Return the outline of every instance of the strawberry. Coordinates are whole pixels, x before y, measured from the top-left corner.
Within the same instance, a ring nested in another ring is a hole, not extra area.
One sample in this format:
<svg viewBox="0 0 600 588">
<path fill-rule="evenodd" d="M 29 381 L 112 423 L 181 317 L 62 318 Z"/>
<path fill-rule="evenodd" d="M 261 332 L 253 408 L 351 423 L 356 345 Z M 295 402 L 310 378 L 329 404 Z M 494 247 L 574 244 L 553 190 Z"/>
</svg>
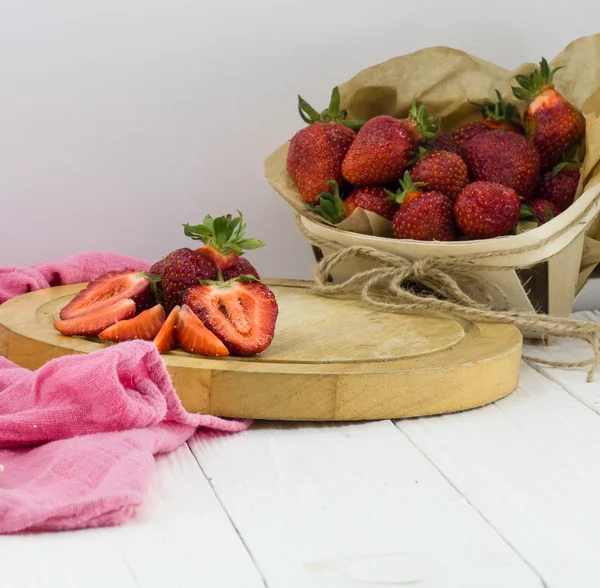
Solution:
<svg viewBox="0 0 600 588">
<path fill-rule="evenodd" d="M 405 172 L 404 178 L 400 183 L 400 188 L 395 195 L 388 191 L 389 196 L 396 198 L 401 205 L 392 220 L 392 233 L 395 238 L 434 241 L 453 241 L 455 237 L 455 225 L 452 212 L 452 204 L 449 198 L 438 191 L 423 191 L 419 189 L 421 183 L 413 183 L 409 172 Z"/>
<path fill-rule="evenodd" d="M 573 203 L 579 182 L 580 178 L 580 171 L 581 163 L 574 161 L 569 161 L 565 160 L 554 166 L 552 170 L 543 173 L 535 193 L 534 197 L 540 199 L 549 200 L 554 203 L 563 211 L 565 210 Z"/>
<path fill-rule="evenodd" d="M 206 328 L 202 322 L 185 303 L 178 312 L 175 330 L 175 335 L 177 342 L 182 349 L 191 353 L 212 357 L 229 356 L 229 351 L 216 335 Z"/>
<path fill-rule="evenodd" d="M 138 339 L 145 340 L 153 340 L 160 330 L 166 319 L 166 315 L 163 306 L 158 304 L 151 308 L 142 312 L 133 318 L 120 320 L 98 334 L 99 338 L 107 341 L 116 342 Z"/>
<path fill-rule="evenodd" d="M 320 114 L 298 95 L 298 109 L 301 117 L 309 125 L 296 133 L 290 141 L 286 163 L 289 172 L 304 201 L 310 204 L 317 204 L 318 195 L 327 190 L 327 181 L 334 180 L 341 184 L 343 180 L 341 170 L 342 162 L 355 137 L 354 129 L 359 128 L 362 122 L 346 120 L 346 112 L 340 109 L 340 96 L 337 86 L 332 92 L 329 108 Z"/>
<path fill-rule="evenodd" d="M 413 182 L 410 172 L 406 171 L 402 179 L 399 180 L 399 187 L 395 193 L 387 189 L 385 191 L 389 199 L 395 201 L 400 204 L 400 209 L 405 210 L 412 200 L 422 195 L 426 191 L 419 189 L 424 185 L 423 182 Z"/>
<path fill-rule="evenodd" d="M 222 272 L 224 281 L 227 281 L 233 278 L 243 275 L 249 275 L 253 276 L 258 280 L 260 280 L 260 276 L 254 266 L 245 257 L 239 257 L 236 261 Z"/>
<path fill-rule="evenodd" d="M 398 202 L 393 199 L 390 199 L 384 188 L 377 186 L 358 187 L 350 194 L 349 199 L 353 198 L 358 208 L 375 213 L 391 221 L 399 208 Z"/>
<path fill-rule="evenodd" d="M 484 100 L 482 104 L 470 101 L 471 104 L 480 108 L 482 120 L 467 123 L 458 128 L 451 136 L 457 151 L 462 157 L 464 146 L 469 140 L 478 135 L 501 128 L 515 132 L 521 132 L 522 128 L 517 109 L 515 105 L 505 101 L 499 91 L 495 90 L 497 98 L 497 102 L 493 102 L 489 100 Z"/>
<path fill-rule="evenodd" d="M 251 278 L 237 278 L 228 282 L 210 282 L 190 288 L 182 299 L 199 318 L 205 326 L 219 338 L 232 355 L 247 356 L 262 352 L 270 345 L 274 336 L 278 307 L 274 294 L 266 285 Z"/>
<path fill-rule="evenodd" d="M 439 130 L 439 123 L 434 123 L 432 118 L 428 116 L 424 104 L 417 108 L 415 98 L 407 119 L 398 119 L 388 115 L 379 115 L 366 122 L 358 132 L 343 161 L 342 174 L 347 181 L 356 186 L 379 185 L 387 184 L 400 178 L 408 166 L 411 156 L 422 140 L 433 139 Z"/>
<path fill-rule="evenodd" d="M 202 280 L 217 279 L 217 269 L 212 260 L 200 252 L 185 248 L 181 248 L 172 252 L 151 267 L 150 273 L 160 278 L 159 288 L 162 295 L 164 308 L 168 312 L 181 303 L 181 292 Z"/>
<path fill-rule="evenodd" d="M 522 211 L 521 214 L 521 218 L 524 219 L 535 217 L 540 224 L 544 224 L 556 216 L 561 213 L 561 209 L 554 203 L 548 200 L 535 198 L 527 201 L 527 203 L 521 207 Z"/>
<path fill-rule="evenodd" d="M 202 224 L 193 226 L 188 224 L 184 224 L 184 233 L 193 239 L 202 241 L 205 245 L 196 251 L 211 259 L 218 271 L 224 271 L 237 262 L 244 250 L 256 249 L 265 245 L 262 241 L 244 236 L 247 225 L 243 221 L 243 215 L 238 210 L 239 217 L 233 218 L 229 215 L 213 218 L 209 214 L 205 217 Z"/>
<path fill-rule="evenodd" d="M 176 347 L 175 327 L 178 319 L 179 312 L 181 308 L 178 304 L 171 311 L 153 340 L 154 343 L 160 353 L 164 353 L 173 349 Z"/>
<path fill-rule="evenodd" d="M 458 194 L 469 182 L 468 170 L 464 161 L 458 154 L 448 151 L 428 151 L 420 147 L 417 161 L 411 170 L 410 174 L 413 180 L 423 185 L 427 191 L 440 191 L 453 201 Z"/>
<path fill-rule="evenodd" d="M 539 180 L 540 170 L 540 156 L 531 142 L 524 136 L 518 133 L 502 129 L 498 129 L 481 134 L 473 138 L 464 145 L 464 158 L 472 180 L 499 183 L 515 190 L 517 194 L 526 198 L 531 196 Z"/>
<path fill-rule="evenodd" d="M 321 216 L 333 224 L 337 224 L 346 218 L 357 208 L 373 212 L 391 220 L 398 208 L 398 204 L 389 198 L 384 189 L 378 186 L 363 187 L 354 189 L 346 199 L 342 200 L 339 191 L 339 187 L 335 181 L 330 181 L 334 189 L 330 192 L 324 192 L 319 197 L 319 204 L 315 206 L 306 205 L 306 209 Z"/>
<path fill-rule="evenodd" d="M 456 152 L 457 147 L 452 137 L 448 135 L 442 131 L 439 131 L 437 135 L 432 139 L 426 140 L 422 142 L 422 146 L 429 151 L 445 151 Z"/>
<path fill-rule="evenodd" d="M 519 197 L 513 189 L 497 183 L 481 181 L 477 181 L 468 185 L 460 192 L 454 204 L 454 211 L 456 222 L 461 231 L 470 239 L 483 239 L 508 235 L 520 218 L 521 204 Z"/>
<path fill-rule="evenodd" d="M 152 286 L 150 277 L 145 273 L 132 270 L 110 271 L 93 280 L 60 310 L 60 318 L 64 320 L 74 318 L 95 311 L 110 307 L 120 300 L 131 299 L 135 302 L 138 312 L 148 308 L 153 302 Z"/>
<path fill-rule="evenodd" d="M 527 136 L 533 142 L 541 157 L 542 169 L 547 169 L 557 162 L 564 154 L 578 143 L 585 131 L 585 118 L 563 95 L 556 90 L 553 83 L 554 75 L 561 67 L 551 69 L 546 59 L 542 58 L 539 70 L 535 69 L 529 76 L 517 75 L 515 78 L 520 87 L 512 87 L 514 96 L 525 102 L 526 108 L 523 117 L 523 121 Z"/>
<path fill-rule="evenodd" d="M 136 305 L 134 301 L 128 298 L 121 298 L 113 304 L 109 306 L 99 306 L 89 312 L 67 319 L 54 322 L 54 328 L 64 335 L 75 336 L 73 335 L 90 336 L 98 335 L 98 334 L 118 321 L 130 318 L 134 316 L 136 311 Z"/>
</svg>

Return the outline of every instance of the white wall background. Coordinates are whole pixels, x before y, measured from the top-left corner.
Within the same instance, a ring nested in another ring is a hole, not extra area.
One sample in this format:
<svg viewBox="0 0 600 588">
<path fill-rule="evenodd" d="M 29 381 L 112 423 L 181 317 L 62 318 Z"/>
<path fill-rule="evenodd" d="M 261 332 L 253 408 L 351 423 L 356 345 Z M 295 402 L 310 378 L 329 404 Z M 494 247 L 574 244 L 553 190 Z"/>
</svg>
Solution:
<svg viewBox="0 0 600 588">
<path fill-rule="evenodd" d="M 216 215 L 243 210 L 252 236 L 263 238 L 269 246 L 248 255 L 266 277 L 308 277 L 313 260 L 309 246 L 298 235 L 288 205 L 270 189 L 263 176 L 263 159 L 302 126 L 295 107 L 298 92 L 320 109 L 326 106 L 331 88 L 366 67 L 395 56 L 433 45 L 449 45 L 511 68 L 523 62 L 553 57 L 573 39 L 600 31 L 600 4 L 593 0 L 574 0 L 553 10 L 549 1 L 504 0 L 501 7 L 483 1 L 325 0 L 0 0 L 0 265 L 26 264 L 89 249 L 112 250 L 153 260 L 186 243 L 180 224 L 200 221 L 206 213 Z"/>
</svg>

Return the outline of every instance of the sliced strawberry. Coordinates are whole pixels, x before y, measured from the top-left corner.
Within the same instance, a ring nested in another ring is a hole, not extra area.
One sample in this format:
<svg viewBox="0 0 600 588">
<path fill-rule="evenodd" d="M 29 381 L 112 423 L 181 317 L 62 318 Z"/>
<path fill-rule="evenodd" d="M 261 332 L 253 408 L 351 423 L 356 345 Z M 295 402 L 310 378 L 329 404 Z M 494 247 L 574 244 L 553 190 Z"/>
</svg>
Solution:
<svg viewBox="0 0 600 588">
<path fill-rule="evenodd" d="M 165 321 L 166 315 L 163 306 L 158 304 L 134 317 L 129 319 L 121 320 L 99 333 L 99 338 L 109 341 L 116 342 L 138 339 L 145 340 L 153 340 L 160 330 Z"/>
<path fill-rule="evenodd" d="M 191 310 L 187 305 L 183 304 L 181 309 L 178 314 L 175 332 L 176 339 L 181 348 L 191 353 L 207 356 L 225 356 L 229 355 L 229 351 L 216 335 L 206 328 L 201 321 Z"/>
<path fill-rule="evenodd" d="M 150 279 L 139 272 L 131 270 L 109 272 L 92 281 L 67 304 L 60 312 L 60 319 L 70 319 L 95 311 L 107 308 L 119 301 L 125 299 L 132 299 L 136 304 L 138 312 L 146 309 L 152 302 L 153 297 Z"/>
<path fill-rule="evenodd" d="M 175 328 L 181 307 L 177 304 L 171 311 L 154 339 L 154 343 L 160 353 L 164 353 L 175 348 L 177 344 L 175 334 Z"/>
<path fill-rule="evenodd" d="M 130 318 L 134 316 L 136 311 L 136 305 L 133 300 L 126 298 L 116 302 L 111 306 L 100 308 L 86 314 L 69 319 L 62 320 L 54 322 L 54 327 L 64 335 L 83 335 L 90 336 L 97 335 L 118 321 Z"/>
<path fill-rule="evenodd" d="M 183 300 L 208 328 L 221 339 L 231 354 L 247 356 L 256 354 L 266 349 L 271 343 L 274 335 L 275 325 L 278 314 L 278 306 L 273 292 L 265 285 L 257 281 L 235 281 L 194 286 L 184 294 Z"/>
</svg>

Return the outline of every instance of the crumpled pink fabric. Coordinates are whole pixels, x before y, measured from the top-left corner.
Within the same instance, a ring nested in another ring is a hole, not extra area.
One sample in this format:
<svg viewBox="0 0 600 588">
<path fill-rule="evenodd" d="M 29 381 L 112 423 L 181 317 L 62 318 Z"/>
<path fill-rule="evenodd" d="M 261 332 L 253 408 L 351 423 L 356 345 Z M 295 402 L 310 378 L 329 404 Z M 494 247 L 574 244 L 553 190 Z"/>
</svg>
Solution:
<svg viewBox="0 0 600 588">
<path fill-rule="evenodd" d="M 86 251 L 52 261 L 41 262 L 25 267 L 19 267 L 15 266 L 0 268 L 0 304 L 15 296 L 32 291 L 49 287 L 89 281 L 109 271 L 127 269 L 148 271 L 152 265 L 143 260 L 110 252 Z"/>
<path fill-rule="evenodd" d="M 117 525 L 128 519 L 143 500 L 155 466 L 155 455 L 176 449 L 194 434 L 199 427 L 229 432 L 243 431 L 251 421 L 235 421 L 185 412 L 176 394 L 162 358 L 151 342 L 131 341 L 112 346 L 88 355 L 73 355 L 52 360 L 34 372 L 19 367 L 0 355 L 0 466 L 0 533 L 70 529 Z M 145 269 L 147 264 L 139 260 L 90 252 L 67 258 L 65 263 L 41 264 L 33 270 L 0 270 L 0 293 L 14 295 L 53 284 L 62 284 L 89 280 L 111 269 L 136 265 L 135 269 Z"/>
</svg>

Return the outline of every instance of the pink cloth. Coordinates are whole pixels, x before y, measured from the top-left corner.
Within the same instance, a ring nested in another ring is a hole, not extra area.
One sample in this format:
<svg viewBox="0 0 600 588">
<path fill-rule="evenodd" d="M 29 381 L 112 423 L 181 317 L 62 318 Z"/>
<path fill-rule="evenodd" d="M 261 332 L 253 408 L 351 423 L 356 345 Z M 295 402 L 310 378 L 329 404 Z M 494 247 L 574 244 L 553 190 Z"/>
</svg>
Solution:
<svg viewBox="0 0 600 588">
<path fill-rule="evenodd" d="M 148 271 L 152 265 L 142 260 L 118 254 L 92 251 L 88 251 L 48 262 L 41 262 L 24 268 L 15 266 L 11 267 L 0 268 L 0 304 L 15 296 L 32 291 L 49 287 L 89 281 L 109 271 L 125 269 L 142 270 Z"/>
<path fill-rule="evenodd" d="M 251 421 L 236 421 L 189 413 L 184 410 L 174 390 L 164 362 L 152 342 L 132 341 L 112 346 L 88 355 L 66 356 L 51 361 L 35 372 L 21 368 L 0 356 L 0 465 L 0 533 L 51 530 L 117 525 L 128 519 L 143 500 L 155 466 L 154 455 L 174 450 L 192 436 L 199 426 L 233 433 L 246 429 Z M 68 264 L 46 264 L 32 280 L 30 270 L 0 271 L 0 292 L 21 292 L 38 288 L 41 284 L 85 281 L 111 269 L 119 269 L 119 260 L 129 267 L 133 260 L 117 256 L 112 258 L 92 253 L 67 258 Z M 137 260 L 140 270 L 146 264 Z"/>
</svg>

